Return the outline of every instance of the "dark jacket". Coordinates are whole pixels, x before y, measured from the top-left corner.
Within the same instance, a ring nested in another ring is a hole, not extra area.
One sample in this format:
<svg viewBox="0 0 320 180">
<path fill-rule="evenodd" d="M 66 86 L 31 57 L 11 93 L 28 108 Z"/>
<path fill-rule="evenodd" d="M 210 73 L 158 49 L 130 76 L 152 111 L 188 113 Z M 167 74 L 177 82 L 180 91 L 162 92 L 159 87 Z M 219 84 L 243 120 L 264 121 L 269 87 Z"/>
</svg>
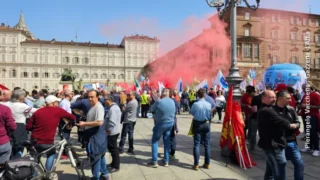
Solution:
<svg viewBox="0 0 320 180">
<path fill-rule="evenodd" d="M 174 131 L 178 132 L 179 130 L 178 129 L 177 120 L 177 116 L 176 116 L 178 112 L 178 107 L 179 109 L 178 103 L 174 98 L 170 98 L 174 101 L 176 109 L 174 121 L 174 126 L 173 127 Z"/>
<path fill-rule="evenodd" d="M 257 115 L 258 123 L 258 130 L 260 138 L 258 144 L 259 147 L 263 149 L 282 149 L 286 147 L 286 143 L 287 143 L 285 136 L 285 131 L 290 129 L 290 125 L 289 121 L 283 118 L 277 114 L 273 107 L 265 104 L 262 104 L 262 108 L 258 111 L 258 117 Z"/>
<path fill-rule="evenodd" d="M 281 108 L 276 105 L 275 104 L 274 108 L 277 113 L 282 117 L 288 120 L 290 124 L 297 124 L 297 129 L 290 129 L 285 131 L 286 140 L 289 142 L 295 141 L 296 143 L 296 132 L 298 128 L 299 130 L 300 124 L 297 113 L 296 112 L 294 108 L 290 106 L 286 106 L 283 108 Z"/>
</svg>

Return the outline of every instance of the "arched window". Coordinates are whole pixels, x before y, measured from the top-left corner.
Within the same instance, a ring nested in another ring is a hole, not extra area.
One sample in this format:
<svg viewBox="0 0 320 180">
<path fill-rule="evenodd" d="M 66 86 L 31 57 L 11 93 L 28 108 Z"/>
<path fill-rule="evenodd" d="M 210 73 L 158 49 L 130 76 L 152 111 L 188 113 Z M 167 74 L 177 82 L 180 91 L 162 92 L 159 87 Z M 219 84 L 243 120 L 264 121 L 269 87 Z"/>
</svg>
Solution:
<svg viewBox="0 0 320 180">
<path fill-rule="evenodd" d="M 85 73 L 81 76 L 85 79 L 88 79 L 89 78 L 89 74 L 87 73 Z"/>
<path fill-rule="evenodd" d="M 118 77 L 118 79 L 124 79 L 124 74 L 119 74 Z"/>
<path fill-rule="evenodd" d="M 75 73 L 73 74 L 75 78 L 78 78 L 79 77 L 79 73 Z"/>
<path fill-rule="evenodd" d="M 101 79 L 107 79 L 107 76 L 104 72 L 101 76 Z"/>
<path fill-rule="evenodd" d="M 112 79 L 116 79 L 116 75 L 115 74 L 111 74 L 110 78 Z"/>
<path fill-rule="evenodd" d="M 95 79 L 99 78 L 98 77 L 98 75 L 99 74 L 96 73 L 92 74 L 92 78 Z"/>
<path fill-rule="evenodd" d="M 49 78 L 49 73 L 47 72 L 45 72 L 44 75 L 45 78 Z"/>
</svg>

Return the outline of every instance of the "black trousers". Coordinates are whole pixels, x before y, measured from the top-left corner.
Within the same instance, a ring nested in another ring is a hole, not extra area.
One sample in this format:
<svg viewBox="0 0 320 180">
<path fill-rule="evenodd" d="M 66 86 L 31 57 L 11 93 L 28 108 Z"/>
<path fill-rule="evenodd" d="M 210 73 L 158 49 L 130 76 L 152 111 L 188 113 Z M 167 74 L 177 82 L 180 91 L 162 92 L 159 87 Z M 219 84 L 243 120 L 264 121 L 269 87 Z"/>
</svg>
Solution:
<svg viewBox="0 0 320 180">
<path fill-rule="evenodd" d="M 222 119 L 222 112 L 223 108 L 221 107 L 216 107 L 217 113 L 218 113 L 219 121 Z"/>
<path fill-rule="evenodd" d="M 129 149 L 127 150 L 132 151 L 134 150 L 133 144 L 134 142 L 134 129 L 136 122 L 127 122 L 129 123 L 124 123 L 122 129 L 121 135 L 121 139 L 119 143 L 119 148 L 122 152 L 123 150 L 123 149 L 126 139 L 128 133 Z"/>
<path fill-rule="evenodd" d="M 120 163 L 119 150 L 117 145 L 117 141 L 119 134 L 115 134 L 117 135 L 112 135 L 107 137 L 108 139 L 108 149 L 110 153 L 112 158 L 112 162 L 111 162 L 110 166 L 117 169 L 120 169 Z"/>
<path fill-rule="evenodd" d="M 141 107 L 141 117 L 143 118 L 147 118 L 147 114 L 149 109 L 149 104 L 142 104 Z"/>
</svg>

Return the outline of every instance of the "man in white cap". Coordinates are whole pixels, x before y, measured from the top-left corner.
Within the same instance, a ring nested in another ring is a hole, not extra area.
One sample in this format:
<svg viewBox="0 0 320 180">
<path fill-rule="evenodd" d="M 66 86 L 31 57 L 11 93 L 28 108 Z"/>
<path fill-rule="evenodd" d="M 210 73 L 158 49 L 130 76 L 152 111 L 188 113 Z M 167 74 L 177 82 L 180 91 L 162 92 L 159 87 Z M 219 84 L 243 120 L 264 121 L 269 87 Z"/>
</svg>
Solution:
<svg viewBox="0 0 320 180">
<path fill-rule="evenodd" d="M 50 147 L 54 144 L 54 139 L 57 127 L 61 119 L 75 120 L 74 116 L 61 108 L 58 107 L 60 99 L 52 95 L 50 95 L 45 98 L 46 107 L 40 109 L 35 112 L 27 123 L 26 128 L 27 130 L 32 132 L 31 136 L 31 140 L 37 140 L 36 146 L 35 146 L 38 152 L 42 152 Z M 56 150 L 54 149 L 46 153 L 47 157 L 46 165 L 45 166 L 48 171 L 50 171 L 54 162 Z"/>
</svg>

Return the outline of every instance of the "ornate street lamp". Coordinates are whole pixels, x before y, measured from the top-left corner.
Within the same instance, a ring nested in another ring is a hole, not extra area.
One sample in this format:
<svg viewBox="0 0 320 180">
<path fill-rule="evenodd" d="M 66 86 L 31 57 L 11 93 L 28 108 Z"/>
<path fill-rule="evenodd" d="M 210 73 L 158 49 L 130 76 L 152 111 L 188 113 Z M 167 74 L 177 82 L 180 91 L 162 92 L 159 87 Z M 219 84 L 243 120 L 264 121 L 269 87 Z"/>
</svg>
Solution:
<svg viewBox="0 0 320 180">
<path fill-rule="evenodd" d="M 226 10 L 230 8 L 231 15 L 230 19 L 230 23 L 231 45 L 231 66 L 229 70 L 229 74 L 226 78 L 226 82 L 227 81 L 229 86 L 233 85 L 234 88 L 233 95 L 234 100 L 240 100 L 241 96 L 240 85 L 242 79 L 240 75 L 239 70 L 236 65 L 237 61 L 237 38 L 236 32 L 237 10 L 237 5 L 241 4 L 241 0 L 206 0 L 207 4 L 211 7 L 213 7 L 217 8 L 218 13 L 220 17 L 221 18 Z M 251 5 L 246 1 L 248 0 L 243 0 L 247 7 L 253 10 L 254 10 L 258 9 L 260 2 L 260 0 L 256 0 L 256 5 Z"/>
</svg>

